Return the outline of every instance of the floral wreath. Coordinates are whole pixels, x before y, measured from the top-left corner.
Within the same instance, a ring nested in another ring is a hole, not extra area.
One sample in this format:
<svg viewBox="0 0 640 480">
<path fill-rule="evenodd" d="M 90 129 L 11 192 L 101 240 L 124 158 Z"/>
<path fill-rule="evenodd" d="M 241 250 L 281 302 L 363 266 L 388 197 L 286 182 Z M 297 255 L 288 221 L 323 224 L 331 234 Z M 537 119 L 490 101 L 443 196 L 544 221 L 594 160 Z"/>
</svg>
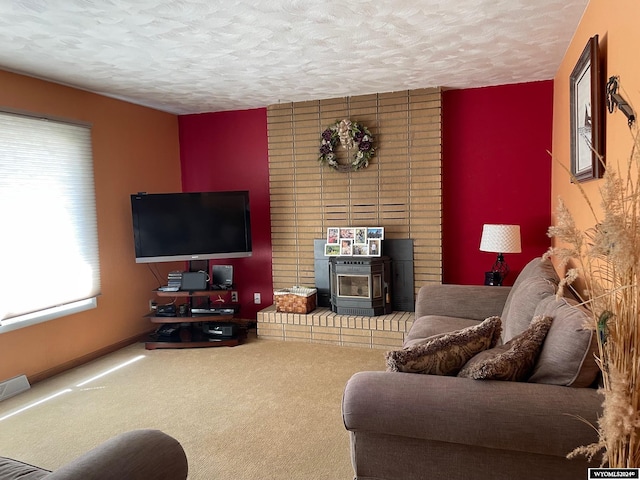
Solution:
<svg viewBox="0 0 640 480">
<path fill-rule="evenodd" d="M 322 165 L 327 164 L 334 169 L 342 172 L 353 171 L 367 167 L 375 152 L 372 134 L 366 127 L 358 123 L 343 119 L 326 128 L 322 133 L 320 146 L 319 150 L 320 154 L 318 160 Z M 348 149 L 356 148 L 356 152 L 349 164 L 342 164 L 338 163 L 335 150 L 339 143 L 343 148 Z"/>
</svg>

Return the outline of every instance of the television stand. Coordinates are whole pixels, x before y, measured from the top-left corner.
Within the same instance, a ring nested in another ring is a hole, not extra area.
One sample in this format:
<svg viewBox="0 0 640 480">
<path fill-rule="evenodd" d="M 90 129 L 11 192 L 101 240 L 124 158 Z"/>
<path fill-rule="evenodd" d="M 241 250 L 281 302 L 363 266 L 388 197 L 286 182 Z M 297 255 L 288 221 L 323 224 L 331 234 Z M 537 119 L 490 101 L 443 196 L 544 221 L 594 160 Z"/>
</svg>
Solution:
<svg viewBox="0 0 640 480">
<path fill-rule="evenodd" d="M 246 337 L 246 322 L 237 318 L 231 313 L 217 313 L 214 308 L 212 314 L 204 313 L 191 314 L 180 316 L 178 312 L 173 316 L 166 316 L 158 315 L 158 312 L 151 312 L 145 316 L 154 324 L 158 324 L 158 327 L 145 343 L 146 350 L 161 349 L 194 348 L 233 346 L 239 345 Z M 218 290 L 186 291 L 170 291 L 154 290 L 155 295 L 159 297 L 186 298 L 190 301 L 195 297 L 207 297 L 225 292 Z M 205 325 L 211 324 L 232 324 L 237 326 L 235 335 L 230 336 L 218 336 L 206 332 Z"/>
</svg>

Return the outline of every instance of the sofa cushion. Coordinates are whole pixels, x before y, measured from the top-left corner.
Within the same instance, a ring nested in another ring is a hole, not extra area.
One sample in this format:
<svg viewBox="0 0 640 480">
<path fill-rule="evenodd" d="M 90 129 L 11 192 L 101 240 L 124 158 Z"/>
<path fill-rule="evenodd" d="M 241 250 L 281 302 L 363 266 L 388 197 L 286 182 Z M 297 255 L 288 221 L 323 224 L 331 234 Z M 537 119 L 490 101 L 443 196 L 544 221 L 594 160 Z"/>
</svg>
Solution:
<svg viewBox="0 0 640 480">
<path fill-rule="evenodd" d="M 549 297 L 539 304 L 536 310 L 536 314 L 550 316 L 554 319 L 529 382 L 550 384 L 577 387 L 590 387 L 598 376 L 599 370 L 595 360 L 597 352 L 597 342 L 593 330 L 589 328 L 592 323 L 590 313 L 573 299 Z"/>
<path fill-rule="evenodd" d="M 543 279 L 556 288 L 560 280 L 550 260 L 538 257 L 533 259 L 525 266 L 516 279 L 508 295 L 501 313 L 501 317 L 503 321 L 503 341 L 507 341 L 511 338 L 524 330 L 528 324 L 527 322 L 533 318 L 533 310 L 526 313 L 526 325 L 518 329 L 517 333 L 510 334 L 509 338 L 505 338 L 507 331 L 506 327 L 512 302 L 515 298 L 519 304 L 522 302 L 517 298 L 522 296 L 521 290 L 522 284 L 531 283 L 526 281 L 532 279 Z M 516 309 L 520 309 L 521 305 L 516 305 Z M 554 287 L 554 294 L 556 289 Z"/>
<path fill-rule="evenodd" d="M 35 466 L 22 462 L 8 458 L 0 457 L 0 479 L 5 480 L 36 480 L 41 479 L 48 475 L 50 472 Z"/>
<path fill-rule="evenodd" d="M 526 330 L 503 345 L 481 352 L 472 358 L 461 370 L 458 374 L 459 377 L 478 379 L 514 381 L 522 381 L 528 378 L 534 366 L 552 322 L 552 317 L 538 316 L 532 320 L 530 325 Z"/>
<path fill-rule="evenodd" d="M 561 281 L 550 259 L 542 259 L 540 256 L 531 260 L 522 270 L 514 282 L 513 288 L 516 289 L 525 279 L 536 277 L 543 278 L 557 285 Z"/>
<path fill-rule="evenodd" d="M 548 279 L 542 277 L 532 276 L 525 279 L 513 288 L 509 296 L 509 303 L 506 304 L 501 316 L 503 324 L 502 342 L 505 343 L 525 331 L 528 327 L 535 314 L 536 307 L 544 299 L 555 295 L 557 289 L 557 285 Z"/>
<path fill-rule="evenodd" d="M 479 352 L 495 346 L 499 338 L 501 329 L 501 322 L 499 317 L 491 317 L 476 325 L 453 332 L 434 336 L 422 342 L 399 350 L 386 352 L 385 357 L 388 371 L 442 375 L 456 375 L 466 362 Z"/>
<path fill-rule="evenodd" d="M 468 319 L 435 315 L 427 315 L 414 320 L 413 324 L 406 337 L 404 342 L 403 347 L 407 347 L 424 342 L 427 338 L 463 329 L 472 326 L 480 324 L 480 321 Z"/>
</svg>

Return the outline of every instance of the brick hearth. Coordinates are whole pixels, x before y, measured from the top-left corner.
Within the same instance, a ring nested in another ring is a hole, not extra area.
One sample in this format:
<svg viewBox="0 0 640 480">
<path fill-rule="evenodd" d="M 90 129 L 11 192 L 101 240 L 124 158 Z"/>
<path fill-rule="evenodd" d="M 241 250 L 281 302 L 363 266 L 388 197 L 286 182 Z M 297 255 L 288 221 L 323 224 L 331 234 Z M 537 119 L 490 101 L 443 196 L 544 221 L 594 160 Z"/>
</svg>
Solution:
<svg viewBox="0 0 640 480">
<path fill-rule="evenodd" d="M 339 315 L 326 308 L 318 308 L 308 314 L 280 313 L 276 311 L 276 307 L 273 305 L 257 313 L 257 333 L 259 337 L 279 340 L 318 343 L 386 349 L 393 349 L 401 347 L 406 333 L 414 322 L 414 312 L 392 312 L 391 314 L 372 317 L 345 315 Z"/>
</svg>

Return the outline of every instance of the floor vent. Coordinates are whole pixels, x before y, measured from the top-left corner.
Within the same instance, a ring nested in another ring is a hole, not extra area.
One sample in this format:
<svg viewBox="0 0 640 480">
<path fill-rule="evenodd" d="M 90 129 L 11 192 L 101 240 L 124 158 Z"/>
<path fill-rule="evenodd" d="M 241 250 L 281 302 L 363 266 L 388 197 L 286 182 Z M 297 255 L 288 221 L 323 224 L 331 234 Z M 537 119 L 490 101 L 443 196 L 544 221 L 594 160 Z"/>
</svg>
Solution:
<svg viewBox="0 0 640 480">
<path fill-rule="evenodd" d="M 5 381 L 0 382 L 0 401 L 4 400 L 20 393 L 29 389 L 30 385 L 26 376 L 24 375 L 20 375 Z"/>
</svg>

